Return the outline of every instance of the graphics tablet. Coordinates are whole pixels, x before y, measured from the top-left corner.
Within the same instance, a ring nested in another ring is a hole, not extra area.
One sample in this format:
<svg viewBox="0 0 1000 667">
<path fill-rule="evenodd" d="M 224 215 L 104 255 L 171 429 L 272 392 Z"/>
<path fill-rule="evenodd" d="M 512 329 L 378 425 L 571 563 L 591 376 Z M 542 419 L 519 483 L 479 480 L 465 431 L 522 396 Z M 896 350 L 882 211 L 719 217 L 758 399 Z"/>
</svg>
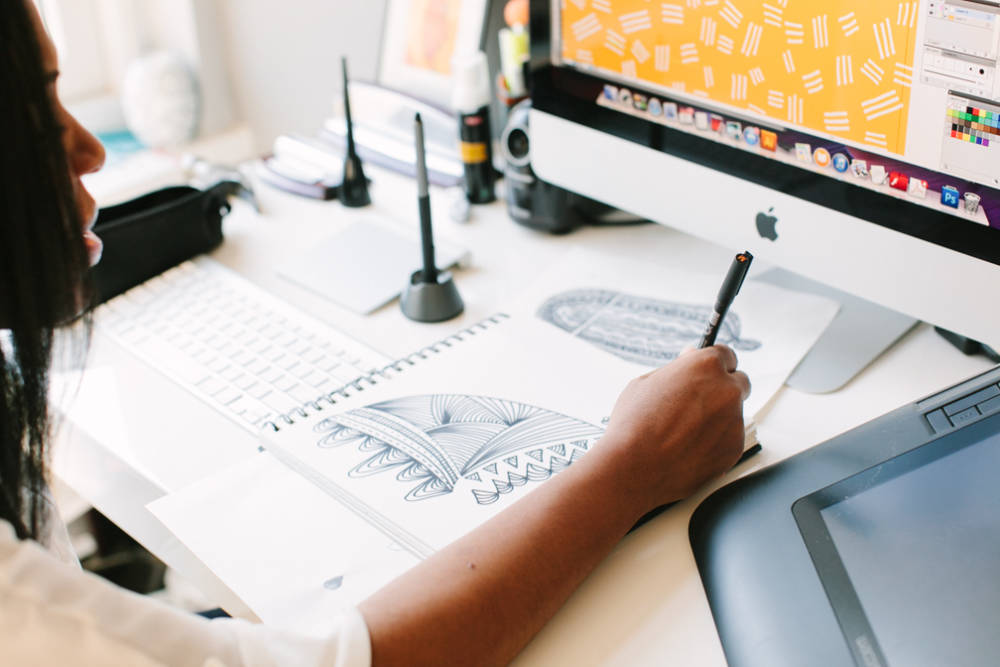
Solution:
<svg viewBox="0 0 1000 667">
<path fill-rule="evenodd" d="M 731 665 L 974 665 L 991 663 L 1000 652 L 1000 484 L 995 483 L 1000 461 L 1000 368 L 891 413 L 724 488 L 705 501 L 693 517 L 689 533 L 726 655 Z"/>
</svg>

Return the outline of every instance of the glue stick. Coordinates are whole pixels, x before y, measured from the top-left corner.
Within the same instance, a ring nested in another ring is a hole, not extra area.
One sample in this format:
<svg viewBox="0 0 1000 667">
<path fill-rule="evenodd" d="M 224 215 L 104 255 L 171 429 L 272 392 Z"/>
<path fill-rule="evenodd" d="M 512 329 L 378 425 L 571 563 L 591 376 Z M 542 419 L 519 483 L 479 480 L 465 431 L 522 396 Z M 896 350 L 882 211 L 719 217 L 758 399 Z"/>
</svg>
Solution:
<svg viewBox="0 0 1000 667">
<path fill-rule="evenodd" d="M 464 168 L 464 185 L 466 196 L 471 203 L 487 203 L 495 200 L 494 188 L 495 174 L 492 158 L 491 128 L 489 115 L 490 93 L 490 82 L 485 52 L 480 51 L 467 58 L 458 60 L 453 63 L 455 85 L 452 98 L 452 106 L 458 115 L 459 127 L 460 153 Z"/>
</svg>

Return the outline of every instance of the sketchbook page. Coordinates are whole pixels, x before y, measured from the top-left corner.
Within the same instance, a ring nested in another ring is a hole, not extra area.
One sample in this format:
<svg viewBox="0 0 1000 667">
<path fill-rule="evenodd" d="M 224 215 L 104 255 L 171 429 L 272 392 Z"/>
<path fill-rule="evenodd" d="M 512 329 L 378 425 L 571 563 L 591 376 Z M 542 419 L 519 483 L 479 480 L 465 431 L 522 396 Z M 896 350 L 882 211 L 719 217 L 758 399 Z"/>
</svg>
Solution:
<svg viewBox="0 0 1000 667">
<path fill-rule="evenodd" d="M 151 503 L 146 507 L 266 624 L 286 630 L 326 636 L 334 618 L 346 607 L 353 606 L 417 563 L 418 559 L 266 452 Z"/>
<path fill-rule="evenodd" d="M 423 558 L 471 530 L 583 456 L 603 435 L 603 424 L 621 390 L 636 374 L 636 368 L 562 332 L 537 318 L 508 319 L 417 361 L 387 381 L 381 381 L 292 426 L 265 436 L 266 448 L 414 554 Z"/>
<path fill-rule="evenodd" d="M 546 323 L 566 339 L 585 341 L 595 352 L 622 360 L 638 375 L 672 361 L 685 347 L 696 346 L 702 338 L 727 267 L 719 267 L 719 273 L 695 273 L 653 263 L 614 258 L 579 249 L 568 254 L 540 278 L 508 312 L 519 318 L 531 318 Z M 723 322 L 716 342 L 732 347 L 738 356 L 739 366 L 750 378 L 753 391 L 743 407 L 747 422 L 751 422 L 778 391 L 838 312 L 840 305 L 831 300 L 784 289 L 748 278 Z"/>
</svg>

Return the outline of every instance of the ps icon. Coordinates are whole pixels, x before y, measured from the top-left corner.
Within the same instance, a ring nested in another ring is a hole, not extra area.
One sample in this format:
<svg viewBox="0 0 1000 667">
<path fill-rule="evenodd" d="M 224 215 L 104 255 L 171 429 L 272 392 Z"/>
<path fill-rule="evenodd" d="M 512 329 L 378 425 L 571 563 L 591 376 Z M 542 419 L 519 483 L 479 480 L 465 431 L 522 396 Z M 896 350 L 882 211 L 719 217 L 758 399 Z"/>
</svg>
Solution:
<svg viewBox="0 0 1000 667">
<path fill-rule="evenodd" d="M 760 236 L 771 241 L 776 241 L 778 237 L 776 226 L 778 218 L 772 214 L 775 208 L 771 207 L 767 212 L 759 212 L 756 217 L 756 224 L 757 230 Z"/>
</svg>

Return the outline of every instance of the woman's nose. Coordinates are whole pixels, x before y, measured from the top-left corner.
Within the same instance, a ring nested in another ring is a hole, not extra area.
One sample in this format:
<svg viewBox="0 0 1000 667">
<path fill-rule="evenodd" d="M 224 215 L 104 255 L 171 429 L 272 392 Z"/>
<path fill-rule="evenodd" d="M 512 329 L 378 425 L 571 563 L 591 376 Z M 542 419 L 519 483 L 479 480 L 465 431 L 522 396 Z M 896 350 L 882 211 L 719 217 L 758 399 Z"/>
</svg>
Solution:
<svg viewBox="0 0 1000 667">
<path fill-rule="evenodd" d="M 104 147 L 98 139 L 81 125 L 72 117 L 67 133 L 69 137 L 67 151 L 73 172 L 77 175 L 89 174 L 100 170 L 104 163 L 106 155 Z"/>
</svg>

